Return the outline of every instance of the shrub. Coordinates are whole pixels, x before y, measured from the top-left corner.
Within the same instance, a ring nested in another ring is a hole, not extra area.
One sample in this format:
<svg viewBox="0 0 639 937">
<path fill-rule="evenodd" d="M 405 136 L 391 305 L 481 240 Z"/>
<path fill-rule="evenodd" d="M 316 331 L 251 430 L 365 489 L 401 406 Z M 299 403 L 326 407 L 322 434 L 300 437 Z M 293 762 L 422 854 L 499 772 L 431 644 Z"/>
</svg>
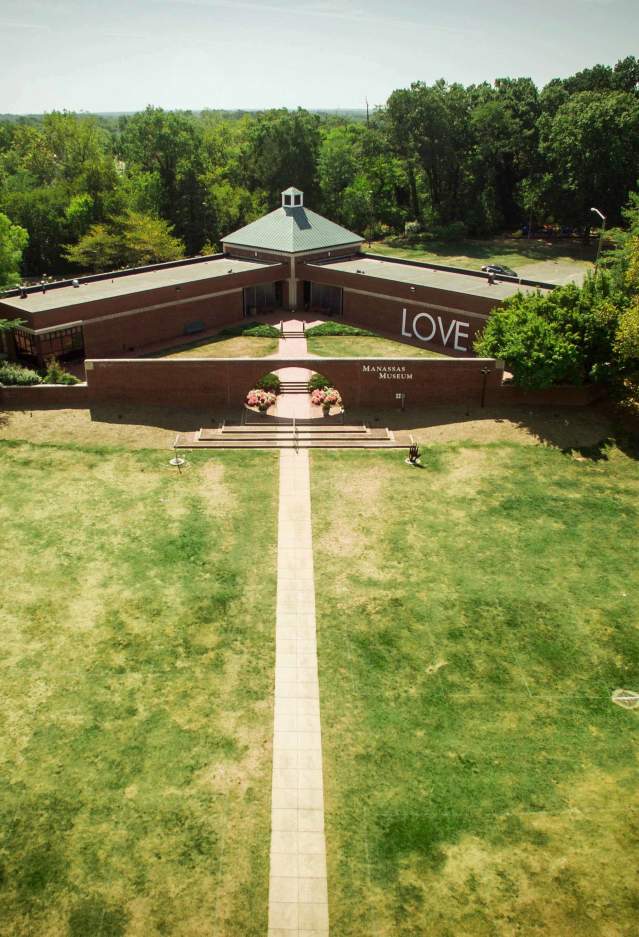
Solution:
<svg viewBox="0 0 639 937">
<path fill-rule="evenodd" d="M 0 365 L 0 384 L 7 386 L 25 386 L 41 384 L 43 379 L 34 371 L 11 362 L 5 362 Z"/>
<path fill-rule="evenodd" d="M 43 377 L 43 382 L 46 384 L 71 385 L 80 383 L 79 379 L 65 370 L 55 357 L 50 357 L 47 362 L 47 369 Z"/>
<path fill-rule="evenodd" d="M 280 393 L 281 386 L 279 377 L 275 373 L 270 373 L 265 375 L 256 382 L 256 388 L 268 391 L 276 394 Z"/>
<path fill-rule="evenodd" d="M 306 337 L 319 336 L 342 336 L 347 335 L 374 336 L 375 333 L 365 329 L 360 328 L 343 323 L 331 321 L 319 324 L 306 329 Z"/>
<path fill-rule="evenodd" d="M 468 233 L 467 225 L 463 222 L 458 221 L 445 224 L 432 225 L 431 234 L 434 239 L 439 241 L 450 242 L 458 241 L 464 239 Z"/>
<path fill-rule="evenodd" d="M 405 222 L 404 229 L 404 233 L 407 238 L 415 237 L 421 235 L 424 230 L 421 221 L 417 220 L 413 220 Z"/>
<path fill-rule="evenodd" d="M 315 390 L 322 389 L 329 387 L 331 382 L 325 377 L 318 373 L 314 373 L 311 377 L 308 383 L 309 385 L 309 389 L 311 392 Z"/>
<path fill-rule="evenodd" d="M 246 335 L 252 337 L 281 337 L 280 330 L 272 325 L 264 323 L 242 323 L 242 324 L 225 328 L 219 332 L 219 336 L 228 336 L 230 337 Z"/>
</svg>

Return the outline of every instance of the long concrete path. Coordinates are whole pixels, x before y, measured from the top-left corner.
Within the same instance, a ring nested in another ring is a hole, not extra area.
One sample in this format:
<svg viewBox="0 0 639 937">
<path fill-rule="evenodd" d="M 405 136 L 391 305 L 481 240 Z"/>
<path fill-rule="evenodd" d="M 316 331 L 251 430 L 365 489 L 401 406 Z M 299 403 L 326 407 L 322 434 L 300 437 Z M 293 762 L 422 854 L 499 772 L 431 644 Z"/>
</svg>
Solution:
<svg viewBox="0 0 639 937">
<path fill-rule="evenodd" d="M 321 732 L 316 633 L 309 461 L 308 450 L 283 450 L 280 454 L 280 481 L 278 531 L 278 571 L 276 629 L 276 654 L 269 902 L 269 937 L 327 937 L 328 917 Z"/>
</svg>

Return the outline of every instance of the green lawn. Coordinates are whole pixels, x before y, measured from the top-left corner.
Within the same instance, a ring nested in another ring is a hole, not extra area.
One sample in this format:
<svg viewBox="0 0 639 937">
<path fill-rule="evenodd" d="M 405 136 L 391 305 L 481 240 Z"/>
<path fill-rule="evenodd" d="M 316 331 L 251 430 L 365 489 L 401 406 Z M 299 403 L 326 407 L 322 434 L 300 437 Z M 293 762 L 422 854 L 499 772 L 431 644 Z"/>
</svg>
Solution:
<svg viewBox="0 0 639 937">
<path fill-rule="evenodd" d="M 0 442 L 1 540 L 0 616 L 2 623 L 0 682 L 0 933 L 5 937 L 241 937 L 266 933 L 270 808 L 277 464 L 273 453 L 190 453 L 182 475 L 169 467 L 167 451 L 18 443 Z"/>
<path fill-rule="evenodd" d="M 557 282 L 572 273 L 592 269 L 597 245 L 583 246 L 579 240 L 551 242 L 535 239 L 492 238 L 488 239 L 466 239 L 456 242 L 439 242 L 431 239 L 410 243 L 402 238 L 391 238 L 385 242 L 374 242 L 367 251 L 414 260 L 422 260 L 479 270 L 483 264 L 494 263 L 508 266 L 523 276 L 527 275 L 526 267 L 534 268 L 533 278 L 546 274 L 553 283 L 554 275 L 558 275 Z"/>
<path fill-rule="evenodd" d="M 221 336 L 219 337 L 212 337 L 193 343 L 155 353 L 153 357 L 183 358 L 188 357 L 212 358 L 239 357 L 262 357 L 276 353 L 278 349 L 278 339 L 274 337 L 234 336 Z"/>
<path fill-rule="evenodd" d="M 313 354 L 328 357 L 434 357 L 438 358 L 448 357 L 426 349 L 413 346 L 376 336 L 311 336 L 307 338 L 308 351 Z"/>
<path fill-rule="evenodd" d="M 400 453 L 313 452 L 312 475 L 323 737 L 331 931 L 344 937 L 372 934 L 387 937 L 636 936 L 639 908 L 636 862 L 639 846 L 639 712 L 623 711 L 609 701 L 615 687 L 639 690 L 639 575 L 635 550 L 639 525 L 639 466 L 616 449 L 601 461 L 577 459 L 554 449 L 505 443 L 481 446 L 455 444 L 427 447 L 423 470 L 407 467 Z"/>
</svg>

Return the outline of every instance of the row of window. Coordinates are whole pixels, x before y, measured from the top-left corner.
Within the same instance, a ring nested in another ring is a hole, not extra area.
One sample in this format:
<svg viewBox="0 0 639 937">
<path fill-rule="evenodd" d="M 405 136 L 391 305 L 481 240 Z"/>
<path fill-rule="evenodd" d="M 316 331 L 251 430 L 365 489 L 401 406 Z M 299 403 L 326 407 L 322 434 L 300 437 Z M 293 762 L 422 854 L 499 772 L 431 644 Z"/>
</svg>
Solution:
<svg viewBox="0 0 639 937">
<path fill-rule="evenodd" d="M 40 335 L 35 335 L 21 328 L 14 329 L 13 334 L 18 355 L 36 358 L 54 356 L 59 358 L 80 352 L 84 349 L 83 333 L 82 326 L 71 326 Z"/>
</svg>

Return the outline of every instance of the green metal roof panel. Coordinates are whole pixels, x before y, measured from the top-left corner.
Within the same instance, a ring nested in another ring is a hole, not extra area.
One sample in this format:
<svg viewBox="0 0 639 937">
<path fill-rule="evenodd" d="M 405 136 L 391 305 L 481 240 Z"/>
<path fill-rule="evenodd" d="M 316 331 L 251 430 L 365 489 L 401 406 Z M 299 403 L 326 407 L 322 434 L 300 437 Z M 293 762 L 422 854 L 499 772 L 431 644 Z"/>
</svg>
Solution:
<svg viewBox="0 0 639 937">
<path fill-rule="evenodd" d="M 322 249 L 349 244 L 361 244 L 363 238 L 316 213 L 303 207 L 281 207 L 222 239 L 225 244 L 291 253 Z"/>
</svg>

